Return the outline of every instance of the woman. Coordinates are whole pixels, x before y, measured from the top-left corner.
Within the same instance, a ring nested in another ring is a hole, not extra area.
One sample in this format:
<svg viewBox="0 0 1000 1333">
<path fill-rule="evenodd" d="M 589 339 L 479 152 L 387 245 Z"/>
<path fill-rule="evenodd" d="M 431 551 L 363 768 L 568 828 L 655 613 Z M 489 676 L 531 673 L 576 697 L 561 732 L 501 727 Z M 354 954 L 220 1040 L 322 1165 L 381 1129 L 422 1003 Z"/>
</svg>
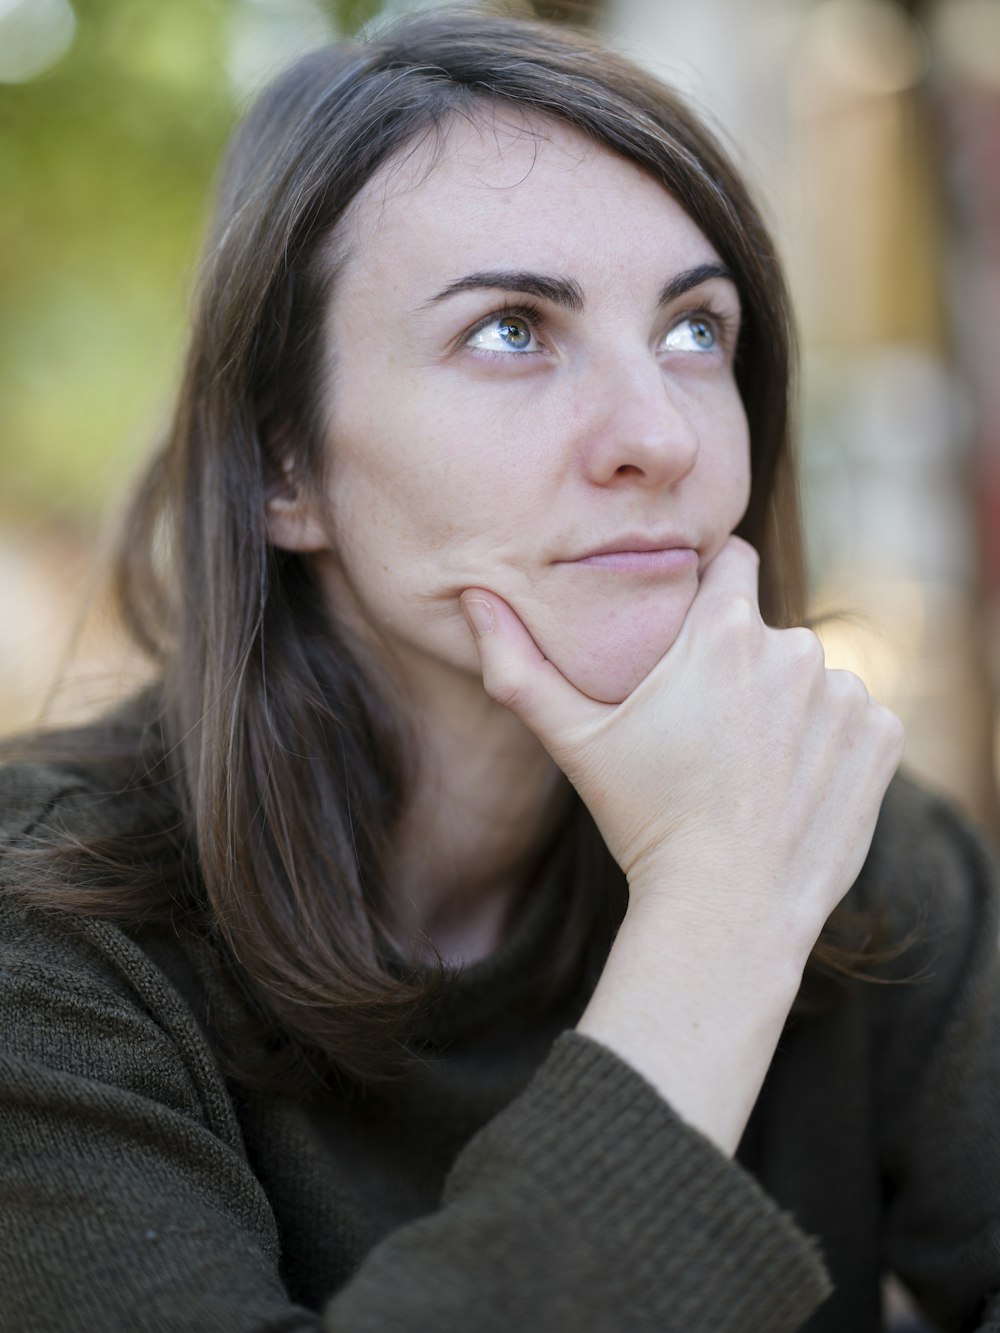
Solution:
<svg viewBox="0 0 1000 1333">
<path fill-rule="evenodd" d="M 6 773 L 2 1092 L 4 1327 L 27 1329 L 877 1329 L 882 1273 L 895 1269 L 948 1329 L 998 1318 L 996 1071 L 1000 1065 L 994 899 L 986 856 L 947 808 L 897 782 L 876 819 L 902 746 L 900 726 L 848 674 L 826 671 L 801 618 L 801 567 L 787 420 L 789 341 L 784 290 L 771 243 L 734 169 L 677 97 L 596 43 L 541 25 L 452 14 L 412 19 L 371 42 L 310 55 L 259 101 L 227 157 L 176 420 L 133 508 L 119 567 L 130 628 L 159 666 L 151 689 L 86 730 L 39 740 Z"/>
</svg>

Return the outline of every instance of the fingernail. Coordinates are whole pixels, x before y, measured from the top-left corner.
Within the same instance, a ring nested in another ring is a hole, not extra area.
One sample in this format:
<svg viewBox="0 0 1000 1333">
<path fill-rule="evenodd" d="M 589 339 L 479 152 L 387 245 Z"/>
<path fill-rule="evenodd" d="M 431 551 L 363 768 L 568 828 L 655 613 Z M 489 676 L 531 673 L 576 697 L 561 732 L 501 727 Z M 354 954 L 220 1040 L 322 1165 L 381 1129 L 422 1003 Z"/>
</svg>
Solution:
<svg viewBox="0 0 1000 1333">
<path fill-rule="evenodd" d="M 493 632 L 495 625 L 494 611 L 491 604 L 483 598 L 469 596 L 461 599 L 461 607 L 474 637 L 478 639 L 482 636 Z"/>
</svg>

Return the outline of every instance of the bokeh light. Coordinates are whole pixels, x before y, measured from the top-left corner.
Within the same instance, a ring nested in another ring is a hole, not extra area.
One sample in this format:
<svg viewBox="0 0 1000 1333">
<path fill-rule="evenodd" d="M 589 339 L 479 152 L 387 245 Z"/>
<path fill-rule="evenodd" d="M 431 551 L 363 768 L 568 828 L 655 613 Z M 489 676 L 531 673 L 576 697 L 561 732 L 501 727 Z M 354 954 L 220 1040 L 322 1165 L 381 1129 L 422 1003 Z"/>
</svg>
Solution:
<svg viewBox="0 0 1000 1333">
<path fill-rule="evenodd" d="M 0 0 L 0 83 L 15 84 L 29 82 L 47 71 L 66 55 L 73 43 L 77 25 L 76 15 L 68 0 Z"/>
</svg>

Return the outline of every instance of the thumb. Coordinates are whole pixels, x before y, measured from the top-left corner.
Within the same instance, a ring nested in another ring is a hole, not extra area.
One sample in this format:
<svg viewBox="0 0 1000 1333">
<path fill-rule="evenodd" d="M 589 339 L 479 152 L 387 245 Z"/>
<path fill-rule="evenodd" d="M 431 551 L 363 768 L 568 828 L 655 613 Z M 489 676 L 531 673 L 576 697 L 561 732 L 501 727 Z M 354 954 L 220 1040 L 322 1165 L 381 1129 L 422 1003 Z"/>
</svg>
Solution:
<svg viewBox="0 0 1000 1333">
<path fill-rule="evenodd" d="M 460 604 L 477 644 L 486 692 L 493 699 L 507 708 L 534 732 L 556 758 L 561 741 L 567 740 L 572 730 L 608 710 L 578 691 L 544 655 L 512 608 L 496 594 L 482 589 L 471 588 L 462 591 Z"/>
</svg>

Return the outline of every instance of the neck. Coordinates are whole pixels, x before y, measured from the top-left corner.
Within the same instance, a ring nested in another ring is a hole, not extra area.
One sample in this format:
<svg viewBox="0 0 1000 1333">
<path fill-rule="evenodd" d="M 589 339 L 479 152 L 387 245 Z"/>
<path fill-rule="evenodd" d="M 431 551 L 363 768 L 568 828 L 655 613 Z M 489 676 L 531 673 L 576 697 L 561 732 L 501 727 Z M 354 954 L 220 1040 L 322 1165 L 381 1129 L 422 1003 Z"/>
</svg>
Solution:
<svg viewBox="0 0 1000 1333">
<path fill-rule="evenodd" d="M 418 769 L 412 801 L 397 830 L 387 879 L 394 897 L 396 922 L 403 946 L 411 957 L 429 961 L 439 955 L 448 963 L 472 962 L 493 952 L 503 940 L 524 895 L 530 891 L 559 822 L 570 804 L 570 787 L 538 740 L 508 711 L 488 698 L 479 681 L 428 662 L 406 672 L 408 708 L 417 721 Z"/>
</svg>

